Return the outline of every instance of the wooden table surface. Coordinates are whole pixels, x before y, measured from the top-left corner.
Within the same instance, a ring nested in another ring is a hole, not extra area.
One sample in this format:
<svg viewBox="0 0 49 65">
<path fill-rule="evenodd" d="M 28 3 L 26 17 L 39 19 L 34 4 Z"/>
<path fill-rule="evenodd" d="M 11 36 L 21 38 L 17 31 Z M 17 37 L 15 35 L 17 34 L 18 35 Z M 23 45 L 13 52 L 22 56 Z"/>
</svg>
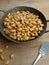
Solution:
<svg viewBox="0 0 49 65">
<path fill-rule="evenodd" d="M 37 56 L 38 50 L 43 41 L 49 41 L 49 33 L 46 33 L 38 39 L 31 42 L 26 43 L 28 42 L 25 43 L 19 43 L 19 44 L 11 42 L 12 41 L 9 41 L 6 39 L 0 34 L 0 48 L 2 48 L 4 50 L 3 55 L 5 56 L 5 60 L 8 60 L 9 58 L 10 53 L 15 53 L 15 58 L 13 58 L 9 64 L 10 65 L 32 65 L 33 62 L 36 56 Z M 10 9 L 11 8 L 15 7 L 16 6 L 29 6 L 37 9 L 41 11 L 45 16 L 48 21 L 49 17 L 49 0 L 0 0 L 0 9 L 2 9 L 6 11 Z M 49 53 L 47 53 L 45 57 L 41 58 L 37 64 L 35 65 L 49 65 Z M 5 47 L 5 45 L 9 45 L 9 49 L 6 50 Z M 47 25 L 47 31 L 49 28 L 49 22 Z M 0 61 L 0 65 L 4 65 L 2 61 Z M 0 13 L 0 19 L 1 17 L 3 14 L 4 13 Z"/>
</svg>

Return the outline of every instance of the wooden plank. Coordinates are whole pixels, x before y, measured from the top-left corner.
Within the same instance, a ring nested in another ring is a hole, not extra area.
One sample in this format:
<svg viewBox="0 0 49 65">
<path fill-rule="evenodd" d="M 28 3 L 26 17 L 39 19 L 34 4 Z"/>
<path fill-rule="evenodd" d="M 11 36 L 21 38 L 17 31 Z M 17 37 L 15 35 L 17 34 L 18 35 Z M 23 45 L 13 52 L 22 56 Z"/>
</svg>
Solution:
<svg viewBox="0 0 49 65">
<path fill-rule="evenodd" d="M 43 41 L 48 40 L 49 42 L 49 33 L 46 34 L 42 35 L 44 36 L 40 36 L 42 37 L 37 40 L 32 41 L 27 43 L 28 42 L 24 43 L 19 43 L 19 44 L 11 42 L 6 39 L 0 34 L 0 48 L 1 48 L 6 52 L 2 53 L 5 55 L 6 60 L 9 59 L 9 56 L 11 52 L 15 53 L 15 58 L 12 60 L 11 61 L 9 65 L 31 65 L 33 62 L 36 56 L 37 56 L 38 50 Z M 16 6 L 28 6 L 33 7 L 41 11 L 46 17 L 46 19 L 49 19 L 49 0 L 0 0 L 0 8 L 6 10 L 7 10 Z M 35 65 L 48 65 L 49 63 L 49 53 L 47 54 L 45 54 L 47 55 L 39 60 L 39 62 Z M 4 46 L 8 44 L 9 45 L 9 49 L 7 51 Z M 0 65 L 4 65 L 3 64 L 0 60 Z M 1 12 L 0 16 L 2 16 L 3 15 Z M 48 28 L 46 29 L 49 29 L 49 25 L 48 23 Z M 0 17 L 0 18 L 1 18 L 2 17 Z"/>
</svg>

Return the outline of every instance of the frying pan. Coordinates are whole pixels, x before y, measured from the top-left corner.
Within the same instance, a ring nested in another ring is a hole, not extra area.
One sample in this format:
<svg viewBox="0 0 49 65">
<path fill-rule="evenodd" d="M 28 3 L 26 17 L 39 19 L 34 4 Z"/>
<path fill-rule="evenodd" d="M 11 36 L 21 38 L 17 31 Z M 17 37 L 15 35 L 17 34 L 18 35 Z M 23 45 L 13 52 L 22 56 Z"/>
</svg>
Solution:
<svg viewBox="0 0 49 65">
<path fill-rule="evenodd" d="M 47 22 L 49 22 L 49 20 L 46 20 L 45 16 L 38 10 L 37 9 L 25 6 L 19 6 L 15 7 L 7 11 L 1 10 L 0 11 L 0 12 L 4 12 L 4 14 L 0 21 L 0 31 L 3 36 L 9 40 L 15 42 L 25 42 L 25 41 L 21 41 L 15 40 L 11 38 L 7 35 L 5 33 L 3 30 L 4 28 L 3 22 L 5 18 L 8 14 L 9 13 L 13 12 L 11 13 L 18 11 L 23 11 L 21 10 L 26 11 L 30 11 L 30 12 L 35 14 L 39 16 L 39 17 L 42 21 L 43 25 L 44 23 L 43 31 L 36 37 L 35 38 L 35 39 L 27 40 L 26 41 L 29 41 L 37 39 L 38 38 L 44 34 L 45 33 L 49 32 L 49 30 L 46 31 L 47 26 Z"/>
</svg>

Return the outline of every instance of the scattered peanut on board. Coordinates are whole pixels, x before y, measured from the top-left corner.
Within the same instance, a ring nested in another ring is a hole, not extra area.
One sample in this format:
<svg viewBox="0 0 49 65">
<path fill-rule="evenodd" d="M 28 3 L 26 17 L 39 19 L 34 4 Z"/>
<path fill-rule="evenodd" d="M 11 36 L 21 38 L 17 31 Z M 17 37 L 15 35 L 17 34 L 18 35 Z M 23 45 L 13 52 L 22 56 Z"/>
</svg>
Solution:
<svg viewBox="0 0 49 65">
<path fill-rule="evenodd" d="M 0 60 L 4 61 L 5 59 L 6 58 L 2 55 L 0 55 Z"/>
<path fill-rule="evenodd" d="M 10 61 L 14 58 L 15 54 L 14 53 L 10 53 L 9 58 L 7 61 L 4 54 L 1 53 L 3 53 L 7 50 L 0 49 L 0 59 L 4 64 L 2 65 L 9 65 Z M 5 49 L 9 49 L 9 45 L 5 45 Z M 5 60 L 6 60 L 6 61 L 5 62 Z"/>
<path fill-rule="evenodd" d="M 3 51 L 4 50 L 0 49 L 0 53 L 3 53 Z"/>
<path fill-rule="evenodd" d="M 4 64 L 4 65 L 8 65 L 10 62 L 10 60 L 7 60 Z"/>
<path fill-rule="evenodd" d="M 13 59 L 15 55 L 16 54 L 12 53 L 10 55 L 10 59 Z"/>
<path fill-rule="evenodd" d="M 5 45 L 5 48 L 8 49 L 10 47 L 7 45 Z"/>
</svg>

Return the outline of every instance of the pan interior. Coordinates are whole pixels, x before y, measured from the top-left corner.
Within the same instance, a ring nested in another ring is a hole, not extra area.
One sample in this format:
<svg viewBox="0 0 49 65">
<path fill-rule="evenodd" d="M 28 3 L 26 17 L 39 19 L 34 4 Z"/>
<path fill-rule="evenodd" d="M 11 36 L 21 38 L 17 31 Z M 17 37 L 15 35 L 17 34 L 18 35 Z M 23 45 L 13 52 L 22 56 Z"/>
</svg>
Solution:
<svg viewBox="0 0 49 65">
<path fill-rule="evenodd" d="M 11 9 L 5 13 L 0 22 L 1 22 L 0 25 L 1 30 L 0 30 L 3 36 L 12 41 L 17 42 L 19 40 L 15 40 L 11 38 L 7 35 L 5 34 L 3 30 L 4 28 L 3 22 L 8 13 L 19 11 L 30 11 L 30 12 L 35 14 L 39 16 L 39 17 L 42 21 L 43 25 L 44 23 L 43 31 L 38 35 L 39 36 L 34 38 L 37 39 L 39 37 L 45 32 L 47 25 L 46 19 L 44 15 L 38 10 L 34 8 L 23 6 L 18 6 L 20 7 L 16 7 L 12 9 Z M 32 40 L 32 39 L 31 38 L 31 40 Z M 29 40 L 28 39 L 28 41 L 29 41 Z"/>
</svg>

